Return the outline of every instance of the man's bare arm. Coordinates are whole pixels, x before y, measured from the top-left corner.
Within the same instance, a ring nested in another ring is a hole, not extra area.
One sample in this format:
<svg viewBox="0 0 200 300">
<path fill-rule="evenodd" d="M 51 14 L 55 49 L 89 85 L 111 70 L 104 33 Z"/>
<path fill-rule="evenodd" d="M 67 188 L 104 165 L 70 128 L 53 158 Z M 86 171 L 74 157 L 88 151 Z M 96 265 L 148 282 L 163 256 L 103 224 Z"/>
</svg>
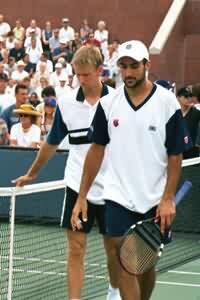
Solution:
<svg viewBox="0 0 200 300">
<path fill-rule="evenodd" d="M 85 161 L 82 176 L 79 194 L 76 204 L 73 210 L 71 221 L 72 227 L 75 231 L 76 228 L 79 229 L 81 228 L 81 224 L 79 219 L 79 215 L 82 214 L 82 219 L 83 221 L 87 221 L 87 203 L 86 198 L 89 190 L 99 170 L 104 157 L 104 154 L 105 146 L 94 144 L 92 144 L 88 151 Z"/>
<path fill-rule="evenodd" d="M 35 178 L 36 178 L 40 170 L 48 161 L 55 153 L 58 146 L 56 145 L 51 145 L 45 142 L 44 142 L 41 147 L 33 163 L 29 169 L 28 170 L 26 174 L 15 179 L 12 182 L 16 184 L 16 186 L 23 186 L 29 183 Z"/>
<path fill-rule="evenodd" d="M 164 192 L 160 203 L 157 210 L 157 215 L 161 220 L 161 231 L 164 232 L 166 228 L 170 226 L 174 218 L 176 213 L 176 209 L 174 201 L 174 197 L 176 192 L 177 185 L 180 177 L 181 171 L 182 155 L 172 155 L 168 158 L 167 179 L 167 180 Z"/>
</svg>

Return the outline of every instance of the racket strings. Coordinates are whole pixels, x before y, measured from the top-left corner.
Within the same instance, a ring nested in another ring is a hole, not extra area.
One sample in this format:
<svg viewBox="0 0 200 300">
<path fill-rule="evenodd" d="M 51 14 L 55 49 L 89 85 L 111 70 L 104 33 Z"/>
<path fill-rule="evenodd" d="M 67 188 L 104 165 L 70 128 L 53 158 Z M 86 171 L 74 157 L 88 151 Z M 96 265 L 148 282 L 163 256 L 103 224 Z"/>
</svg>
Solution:
<svg viewBox="0 0 200 300">
<path fill-rule="evenodd" d="M 125 239 L 122 245 L 120 252 L 120 256 L 121 262 L 122 264 L 129 273 L 134 274 L 142 274 L 147 271 L 151 269 L 155 264 L 157 260 L 159 250 L 155 251 L 155 247 L 154 249 L 148 244 L 138 235 L 135 232 L 134 234 L 128 235 Z"/>
</svg>

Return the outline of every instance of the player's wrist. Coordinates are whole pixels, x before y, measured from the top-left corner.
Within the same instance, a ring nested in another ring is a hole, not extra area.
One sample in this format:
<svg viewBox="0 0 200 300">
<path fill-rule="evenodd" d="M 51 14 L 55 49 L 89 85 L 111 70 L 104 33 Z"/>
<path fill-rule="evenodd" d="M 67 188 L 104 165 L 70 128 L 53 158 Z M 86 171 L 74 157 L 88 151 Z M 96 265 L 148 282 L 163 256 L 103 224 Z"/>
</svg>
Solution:
<svg viewBox="0 0 200 300">
<path fill-rule="evenodd" d="M 162 198 L 161 201 L 166 203 L 170 202 L 174 202 L 175 194 L 176 193 L 165 193 Z"/>
<path fill-rule="evenodd" d="M 35 177 L 36 179 L 37 173 L 33 173 L 30 169 L 30 171 L 28 171 L 26 175 L 30 178 L 34 179 Z"/>
<path fill-rule="evenodd" d="M 81 195 L 79 194 L 78 198 L 79 202 L 85 202 L 86 200 L 86 196 L 85 195 Z"/>
</svg>

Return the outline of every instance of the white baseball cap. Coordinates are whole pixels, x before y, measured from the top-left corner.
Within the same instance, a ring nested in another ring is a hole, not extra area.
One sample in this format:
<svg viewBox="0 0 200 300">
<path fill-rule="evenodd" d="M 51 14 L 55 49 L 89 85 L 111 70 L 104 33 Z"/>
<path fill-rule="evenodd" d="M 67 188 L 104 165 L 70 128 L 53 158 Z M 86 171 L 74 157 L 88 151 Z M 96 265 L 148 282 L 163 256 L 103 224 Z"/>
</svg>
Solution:
<svg viewBox="0 0 200 300">
<path fill-rule="evenodd" d="M 121 44 L 118 49 L 118 60 L 123 57 L 129 57 L 139 62 L 145 59 L 148 61 L 149 61 L 149 53 L 147 47 L 141 41 L 135 40 L 131 40 L 133 41 L 128 41 Z"/>
<path fill-rule="evenodd" d="M 60 40 L 59 38 L 59 43 L 64 44 L 66 44 L 66 39 L 62 38 Z"/>
<path fill-rule="evenodd" d="M 61 76 L 59 76 L 59 81 L 67 81 L 67 75 L 61 74 Z"/>
<path fill-rule="evenodd" d="M 55 66 L 55 68 L 62 68 L 63 67 L 61 63 L 56 63 Z"/>
<path fill-rule="evenodd" d="M 69 18 L 65 17 L 63 19 L 62 17 L 62 22 L 69 22 Z"/>
<path fill-rule="evenodd" d="M 30 33 L 33 33 L 37 31 L 33 28 L 31 28 L 30 31 Z"/>
<path fill-rule="evenodd" d="M 17 66 L 25 66 L 25 64 L 23 60 L 20 60 L 17 62 Z"/>
</svg>

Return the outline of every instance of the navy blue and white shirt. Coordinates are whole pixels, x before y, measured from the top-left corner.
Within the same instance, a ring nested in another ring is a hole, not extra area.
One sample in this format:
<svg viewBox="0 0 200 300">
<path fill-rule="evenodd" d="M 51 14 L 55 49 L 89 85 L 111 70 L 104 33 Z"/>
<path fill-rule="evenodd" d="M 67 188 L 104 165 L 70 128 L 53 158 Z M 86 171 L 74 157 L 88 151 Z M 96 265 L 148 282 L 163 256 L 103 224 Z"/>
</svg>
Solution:
<svg viewBox="0 0 200 300">
<path fill-rule="evenodd" d="M 94 120 L 93 142 L 97 144 L 106 145 L 107 165 L 107 169 L 104 182 L 104 198 L 114 201 L 133 211 L 144 213 L 159 203 L 166 184 L 168 156 L 181 154 L 190 143 L 189 139 L 179 104 L 174 94 L 159 86 L 153 85 L 152 91 L 142 104 L 136 107 L 132 103 L 123 85 L 110 95 L 105 96 L 100 100 Z"/>
<path fill-rule="evenodd" d="M 91 144 L 92 123 L 99 101 L 95 105 L 91 105 L 85 98 L 82 88 L 78 88 L 63 97 L 59 98 L 54 120 L 52 127 L 47 137 L 47 144 L 59 145 L 65 136 L 68 135 L 69 139 L 70 148 L 65 170 L 65 177 L 68 187 L 79 193 L 80 184 L 84 162 L 87 152 Z M 88 200 L 97 204 L 104 204 L 102 196 L 103 188 L 103 183 L 105 168 L 105 158 L 100 170 L 100 171 L 93 184 L 87 196 Z M 103 84 L 101 96 L 103 97 L 113 90 L 113 89 Z"/>
</svg>

